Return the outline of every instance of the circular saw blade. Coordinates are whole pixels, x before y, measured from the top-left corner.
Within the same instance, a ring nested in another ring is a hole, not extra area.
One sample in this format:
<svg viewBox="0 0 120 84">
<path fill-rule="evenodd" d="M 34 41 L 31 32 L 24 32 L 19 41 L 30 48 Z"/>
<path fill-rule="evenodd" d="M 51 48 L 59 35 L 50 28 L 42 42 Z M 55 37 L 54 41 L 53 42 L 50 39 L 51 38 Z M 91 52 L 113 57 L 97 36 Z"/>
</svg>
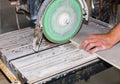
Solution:
<svg viewBox="0 0 120 84">
<path fill-rule="evenodd" d="M 43 30 L 46 37 L 46 38 L 52 42 L 57 43 L 62 43 L 66 42 L 76 34 L 79 30 L 82 23 L 83 16 L 82 11 L 82 9 L 80 3 L 79 4 L 78 0 L 52 0 L 46 8 L 43 16 Z"/>
</svg>

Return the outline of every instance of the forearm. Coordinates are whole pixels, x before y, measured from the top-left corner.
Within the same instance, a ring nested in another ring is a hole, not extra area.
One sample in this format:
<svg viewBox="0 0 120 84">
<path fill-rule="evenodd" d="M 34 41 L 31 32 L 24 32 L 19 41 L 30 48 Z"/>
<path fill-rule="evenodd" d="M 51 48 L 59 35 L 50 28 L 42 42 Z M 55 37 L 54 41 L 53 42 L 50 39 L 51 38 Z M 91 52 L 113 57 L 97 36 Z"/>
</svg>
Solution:
<svg viewBox="0 0 120 84">
<path fill-rule="evenodd" d="M 120 41 L 120 23 L 116 25 L 109 33 L 112 39 L 112 41 L 116 43 Z"/>
</svg>

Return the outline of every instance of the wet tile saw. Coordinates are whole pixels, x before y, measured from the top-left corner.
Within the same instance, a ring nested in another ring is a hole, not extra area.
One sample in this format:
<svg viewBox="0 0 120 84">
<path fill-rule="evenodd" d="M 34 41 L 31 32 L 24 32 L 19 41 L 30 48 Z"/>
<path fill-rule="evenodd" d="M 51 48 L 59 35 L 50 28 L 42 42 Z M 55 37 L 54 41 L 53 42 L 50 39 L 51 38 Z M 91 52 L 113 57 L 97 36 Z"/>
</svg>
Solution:
<svg viewBox="0 0 120 84">
<path fill-rule="evenodd" d="M 64 43 L 66 42 L 76 35 L 80 29 L 81 25 L 82 25 L 83 19 L 86 20 L 88 20 L 88 10 L 87 5 L 85 1 L 86 0 L 43 0 L 43 1 L 41 0 L 42 2 L 37 15 L 33 14 L 32 19 L 35 19 L 36 16 L 36 20 L 35 22 L 37 26 L 35 28 L 35 32 L 33 44 L 33 49 L 36 51 L 38 51 L 40 46 L 43 34 L 44 34 L 46 38 L 50 41 L 54 43 Z M 35 0 L 34 2 L 31 3 L 34 4 L 35 4 Z"/>
<path fill-rule="evenodd" d="M 82 79 L 82 78 L 86 79 L 90 77 L 89 76 L 94 74 L 107 68 L 109 68 L 100 63 L 96 53 L 92 55 L 83 50 L 79 49 L 79 45 L 82 40 L 87 36 L 93 33 L 94 32 L 98 33 L 99 32 L 103 32 L 107 31 L 100 28 L 106 27 L 108 27 L 108 25 L 104 26 L 102 25 L 100 26 L 96 26 L 96 20 L 92 21 L 87 25 L 83 25 L 81 28 L 82 23 L 83 24 L 83 20 L 88 20 L 88 9 L 85 0 L 19 0 L 17 3 L 17 9 L 19 13 L 25 12 L 28 14 L 30 14 L 30 18 L 35 22 L 36 26 L 34 30 L 30 28 L 21 29 L 21 30 L 14 31 L 0 35 L 0 57 L 3 63 L 8 69 L 16 78 L 13 82 L 17 82 L 15 81 L 18 80 L 23 84 L 27 83 L 30 84 L 39 84 L 54 80 L 59 80 L 53 84 L 74 84 L 73 81 L 80 81 L 77 79 Z M 72 76 L 72 78 L 66 78 L 68 74 L 73 73 L 75 74 L 76 71 L 80 71 L 76 75 Z M 44 35 L 49 41 L 43 38 L 43 33 Z M 9 76 L 10 80 L 11 76 L 7 73 L 5 74 Z M 62 77 L 63 78 L 63 79 L 64 80 L 58 79 Z M 4 71 L 3 67 L 2 66 L 2 71 Z M 81 31 L 79 33 L 80 27 Z M 34 36 L 33 38 L 33 34 L 34 32 Z M 67 79 L 65 79 L 63 77 L 64 77 Z"/>
</svg>

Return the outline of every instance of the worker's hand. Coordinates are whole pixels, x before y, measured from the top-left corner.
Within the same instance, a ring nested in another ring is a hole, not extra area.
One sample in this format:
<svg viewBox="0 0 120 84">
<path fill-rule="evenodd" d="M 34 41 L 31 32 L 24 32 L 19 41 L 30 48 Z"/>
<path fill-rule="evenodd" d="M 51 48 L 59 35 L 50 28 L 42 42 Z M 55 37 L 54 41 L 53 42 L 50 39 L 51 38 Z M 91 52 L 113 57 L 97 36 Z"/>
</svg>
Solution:
<svg viewBox="0 0 120 84">
<path fill-rule="evenodd" d="M 112 47 L 113 47 L 114 44 L 116 44 L 116 41 L 114 41 L 113 36 L 112 37 L 109 33 L 107 34 L 98 34 L 92 35 L 87 38 L 82 42 L 80 47 L 90 53 L 92 53 L 102 50 L 108 49 Z"/>
</svg>

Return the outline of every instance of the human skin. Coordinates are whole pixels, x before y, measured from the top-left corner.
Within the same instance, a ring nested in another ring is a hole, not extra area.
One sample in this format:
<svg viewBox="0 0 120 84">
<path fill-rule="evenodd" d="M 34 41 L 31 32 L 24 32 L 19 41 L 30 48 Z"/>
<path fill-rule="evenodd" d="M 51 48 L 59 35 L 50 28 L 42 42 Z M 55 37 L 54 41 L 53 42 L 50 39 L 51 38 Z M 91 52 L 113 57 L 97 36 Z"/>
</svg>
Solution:
<svg viewBox="0 0 120 84">
<path fill-rule="evenodd" d="M 98 51 L 109 49 L 111 48 L 120 41 L 120 23 L 119 23 L 107 33 L 103 34 L 94 34 L 84 39 L 80 46 L 80 48 L 85 50 L 90 53 L 94 53 Z"/>
</svg>

